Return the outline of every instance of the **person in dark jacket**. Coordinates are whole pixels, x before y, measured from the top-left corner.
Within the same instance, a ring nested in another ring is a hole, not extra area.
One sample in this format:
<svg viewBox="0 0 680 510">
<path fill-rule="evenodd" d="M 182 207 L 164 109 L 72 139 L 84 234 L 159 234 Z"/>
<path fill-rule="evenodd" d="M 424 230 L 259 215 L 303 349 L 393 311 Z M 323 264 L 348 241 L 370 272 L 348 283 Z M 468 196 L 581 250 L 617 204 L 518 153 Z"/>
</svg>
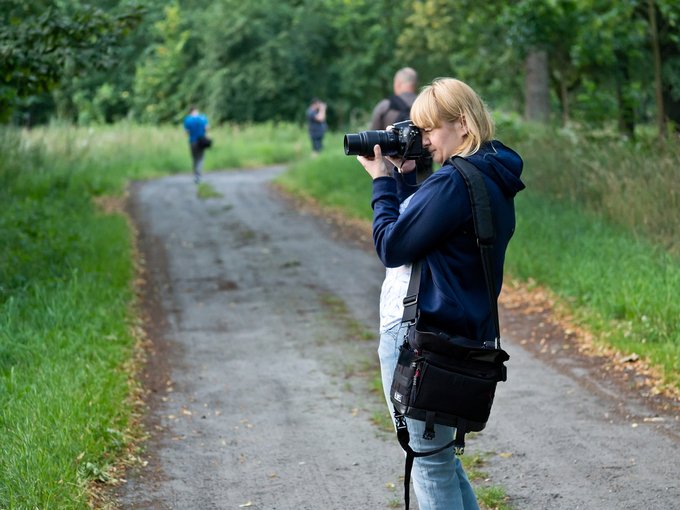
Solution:
<svg viewBox="0 0 680 510">
<path fill-rule="evenodd" d="M 317 154 L 323 149 L 323 138 L 327 129 L 326 116 L 326 104 L 318 98 L 314 98 L 306 111 L 306 117 L 308 124 L 308 130 L 312 146 L 313 154 Z"/>
<path fill-rule="evenodd" d="M 373 130 L 384 130 L 387 126 L 409 118 L 410 108 L 416 97 L 417 79 L 417 72 L 409 66 L 398 70 L 395 74 L 393 80 L 393 95 L 378 102 L 372 111 L 370 129 Z"/>
<path fill-rule="evenodd" d="M 411 107 L 411 121 L 421 129 L 423 145 L 441 167 L 418 186 L 410 184 L 414 163 L 408 160 L 399 169 L 394 166 L 402 162 L 383 159 L 379 145 L 374 146 L 374 157 L 356 157 L 373 179 L 373 236 L 376 252 L 387 269 L 380 300 L 380 338 L 379 353 L 384 391 L 389 409 L 393 411 L 389 394 L 394 371 L 405 332 L 401 322 L 412 262 L 423 259 L 418 307 L 425 323 L 448 333 L 478 340 L 495 339 L 494 325 L 486 288 L 481 259 L 474 232 L 471 205 L 465 181 L 448 159 L 456 155 L 473 163 L 482 174 L 488 189 L 496 231 L 493 255 L 496 293 L 500 293 L 506 249 L 515 229 L 514 196 L 525 187 L 520 178 L 523 162 L 516 152 L 494 139 L 494 126 L 490 114 L 478 94 L 466 84 L 453 78 L 439 78 L 422 90 Z M 413 469 L 414 490 L 421 510 L 467 510 L 479 508 L 470 483 L 453 448 L 432 456 L 416 458 Z M 436 424 L 435 440 L 427 441 L 422 438 L 425 425 L 422 421 L 407 419 L 412 448 L 417 451 L 431 450 L 451 442 L 454 429 Z"/>
<path fill-rule="evenodd" d="M 398 70 L 395 74 L 393 80 L 393 95 L 380 101 L 373 109 L 371 117 L 370 130 L 384 130 L 397 122 L 403 121 L 410 118 L 410 109 L 416 97 L 417 82 L 418 76 L 416 71 L 413 68 L 405 67 Z M 431 156 L 427 155 L 416 160 L 416 166 L 417 180 L 422 181 L 432 173 L 432 161 Z"/>
</svg>

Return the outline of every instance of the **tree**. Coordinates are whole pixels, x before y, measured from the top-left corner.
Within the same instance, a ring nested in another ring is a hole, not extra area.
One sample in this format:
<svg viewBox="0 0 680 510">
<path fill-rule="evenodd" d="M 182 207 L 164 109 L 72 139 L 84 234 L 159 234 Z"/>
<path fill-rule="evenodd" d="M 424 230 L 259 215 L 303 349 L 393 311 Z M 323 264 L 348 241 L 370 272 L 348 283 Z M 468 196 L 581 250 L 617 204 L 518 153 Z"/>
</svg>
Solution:
<svg viewBox="0 0 680 510">
<path fill-rule="evenodd" d="M 115 50 L 126 34 L 139 23 L 143 10 L 138 6 L 128 6 L 114 14 L 86 4 L 75 4 L 66 6 L 56 0 L 46 0 L 25 3 L 20 0 L 0 0 L 1 23 L 0 29 L 0 119 L 7 120 L 16 99 L 48 91 L 59 85 L 65 74 L 69 72 L 80 74 L 91 68 L 108 68 L 115 62 Z"/>
<path fill-rule="evenodd" d="M 657 21 L 656 6 L 654 0 L 647 0 L 651 44 L 653 57 L 654 69 L 655 96 L 657 112 L 657 127 L 660 135 L 664 136 L 666 131 L 665 126 L 666 121 L 665 116 L 663 96 L 663 90 L 661 72 L 661 59 Z"/>
<path fill-rule="evenodd" d="M 499 0 L 480 2 L 473 0 L 425 0 L 408 3 L 410 13 L 404 16 L 405 23 L 400 31 L 398 41 L 398 55 L 402 60 L 412 62 L 412 66 L 419 71 L 421 81 L 425 83 L 438 76 L 454 76 L 467 82 L 480 91 L 483 97 L 495 107 L 502 107 L 515 110 L 521 104 L 523 75 L 510 71 L 522 65 L 520 58 L 509 40 L 509 27 L 506 21 L 508 11 L 515 7 Z"/>
<path fill-rule="evenodd" d="M 137 118 L 144 121 L 157 123 L 178 120 L 188 105 L 183 99 L 181 84 L 188 67 L 188 61 L 185 51 L 185 46 L 189 38 L 189 32 L 182 20 L 180 6 L 176 1 L 164 7 L 164 17 L 153 25 L 153 30 L 158 39 L 146 49 L 145 55 L 137 67 L 134 83 L 135 98 L 134 103 Z"/>
<path fill-rule="evenodd" d="M 526 120 L 547 123 L 550 118 L 549 71 L 548 52 L 544 49 L 535 48 L 528 51 L 525 61 L 525 87 L 524 116 Z"/>
</svg>

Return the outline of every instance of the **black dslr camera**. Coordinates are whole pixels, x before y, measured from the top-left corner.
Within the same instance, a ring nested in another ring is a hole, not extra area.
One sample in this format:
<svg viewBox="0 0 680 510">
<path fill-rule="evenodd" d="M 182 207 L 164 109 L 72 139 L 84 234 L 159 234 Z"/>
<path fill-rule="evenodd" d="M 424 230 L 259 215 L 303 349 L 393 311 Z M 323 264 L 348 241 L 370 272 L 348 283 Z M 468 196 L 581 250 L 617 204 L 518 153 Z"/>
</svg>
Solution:
<svg viewBox="0 0 680 510">
<path fill-rule="evenodd" d="M 345 134 L 344 139 L 344 150 L 346 155 L 374 156 L 373 147 L 378 143 L 384 156 L 397 156 L 405 160 L 415 160 L 423 156 L 429 155 L 428 151 L 423 149 L 420 129 L 409 120 L 398 122 L 386 130 L 371 130 L 353 134 Z"/>
</svg>

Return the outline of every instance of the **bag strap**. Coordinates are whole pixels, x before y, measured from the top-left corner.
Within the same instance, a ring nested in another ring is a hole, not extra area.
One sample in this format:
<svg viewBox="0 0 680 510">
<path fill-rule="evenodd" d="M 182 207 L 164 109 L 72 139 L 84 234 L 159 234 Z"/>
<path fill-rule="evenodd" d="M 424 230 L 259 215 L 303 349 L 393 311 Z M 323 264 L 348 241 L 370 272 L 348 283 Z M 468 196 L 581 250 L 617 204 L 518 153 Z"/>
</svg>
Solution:
<svg viewBox="0 0 680 510">
<path fill-rule="evenodd" d="M 397 122 L 408 119 L 410 115 L 410 111 L 411 107 L 404 99 L 397 95 L 393 95 L 389 97 L 389 104 L 388 111 L 398 111 L 398 118 Z"/>
<path fill-rule="evenodd" d="M 467 186 L 472 208 L 473 221 L 478 244 L 480 250 L 487 292 L 493 318 L 495 333 L 495 348 L 500 350 L 500 329 L 498 311 L 497 296 L 495 291 L 492 253 L 495 233 L 490 202 L 487 188 L 481 173 L 473 164 L 461 157 L 455 157 L 448 160 L 461 174 Z"/>
<path fill-rule="evenodd" d="M 474 228 L 481 256 L 486 288 L 495 329 L 495 348 L 500 349 L 500 329 L 498 313 L 497 297 L 494 288 L 494 276 L 492 254 L 495 233 L 489 197 L 485 182 L 480 172 L 473 164 L 461 157 L 457 157 L 447 160 L 462 176 L 467 187 L 471 203 Z M 418 314 L 417 308 L 422 266 L 422 258 L 413 263 L 407 294 L 403 301 L 404 307 L 402 322 L 414 324 Z"/>
<path fill-rule="evenodd" d="M 404 476 L 404 492 L 405 510 L 409 510 L 410 500 L 410 481 L 413 462 L 416 457 L 424 457 L 433 455 L 441 452 L 456 444 L 458 436 L 452 441 L 445 445 L 433 450 L 425 452 L 418 452 L 413 450 L 410 445 L 410 436 L 408 430 L 405 416 L 394 409 L 394 416 L 397 433 L 397 437 L 401 447 L 406 452 L 406 456 Z"/>
<path fill-rule="evenodd" d="M 460 157 L 447 160 L 462 176 L 469 193 L 471 204 L 474 228 L 481 256 L 486 287 L 493 318 L 495 330 L 495 348 L 500 349 L 500 332 L 497 299 L 494 289 L 494 281 L 492 252 L 495 233 L 489 197 L 485 182 L 479 170 L 470 162 Z M 443 446 L 427 452 L 418 452 L 413 450 L 409 444 L 410 439 L 405 416 L 394 409 L 394 415 L 397 437 L 401 447 L 406 453 L 404 480 L 404 492 L 405 510 L 409 510 L 410 500 L 410 480 L 413 463 L 416 457 L 424 457 L 436 454 L 454 445 L 457 454 L 462 454 L 465 446 L 464 438 L 467 431 L 464 422 L 458 424 L 454 440 Z M 422 258 L 413 263 L 406 296 L 403 301 L 404 307 L 402 323 L 415 324 L 418 314 L 418 298 L 422 267 Z"/>
</svg>

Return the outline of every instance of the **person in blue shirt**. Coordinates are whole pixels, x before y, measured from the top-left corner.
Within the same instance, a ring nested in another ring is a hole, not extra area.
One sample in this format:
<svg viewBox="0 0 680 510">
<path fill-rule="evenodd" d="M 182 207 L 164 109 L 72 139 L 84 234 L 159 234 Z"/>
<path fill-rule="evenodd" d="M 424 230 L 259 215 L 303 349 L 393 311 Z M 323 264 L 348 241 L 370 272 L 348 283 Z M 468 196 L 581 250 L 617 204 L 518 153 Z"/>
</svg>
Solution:
<svg viewBox="0 0 680 510">
<path fill-rule="evenodd" d="M 194 178 L 195 183 L 200 183 L 202 176 L 204 155 L 205 147 L 199 143 L 199 139 L 205 137 L 208 129 L 208 119 L 204 114 L 200 113 L 197 107 L 191 106 L 188 114 L 184 119 L 183 124 L 184 128 L 188 135 L 193 168 Z"/>
<path fill-rule="evenodd" d="M 423 260 L 418 306 L 421 320 L 436 329 L 476 340 L 495 339 L 494 325 L 479 249 L 476 242 L 470 200 L 465 182 L 449 161 L 452 156 L 459 156 L 474 164 L 482 175 L 487 186 L 496 232 L 493 257 L 496 293 L 500 293 L 506 248 L 515 230 L 514 196 L 525 187 L 520 178 L 523 162 L 518 154 L 494 138 L 494 124 L 486 107 L 476 92 L 466 84 L 453 78 L 439 78 L 423 89 L 411 106 L 411 121 L 421 130 L 422 142 L 440 168 L 417 186 L 410 184 L 415 166 L 413 161 L 403 162 L 382 157 L 380 145 L 374 146 L 374 157 L 357 156 L 359 161 L 372 178 L 373 237 L 376 250 L 386 269 L 380 300 L 380 335 L 379 354 L 384 392 L 391 414 L 390 390 L 394 372 L 405 331 L 401 319 L 413 261 Z M 475 510 L 479 509 L 472 487 L 452 447 L 432 456 L 416 458 L 413 468 L 413 483 L 420 510 Z M 435 425 L 435 439 L 423 440 L 424 422 L 407 418 L 411 447 L 417 451 L 433 450 L 453 440 L 454 428 Z"/>
</svg>

